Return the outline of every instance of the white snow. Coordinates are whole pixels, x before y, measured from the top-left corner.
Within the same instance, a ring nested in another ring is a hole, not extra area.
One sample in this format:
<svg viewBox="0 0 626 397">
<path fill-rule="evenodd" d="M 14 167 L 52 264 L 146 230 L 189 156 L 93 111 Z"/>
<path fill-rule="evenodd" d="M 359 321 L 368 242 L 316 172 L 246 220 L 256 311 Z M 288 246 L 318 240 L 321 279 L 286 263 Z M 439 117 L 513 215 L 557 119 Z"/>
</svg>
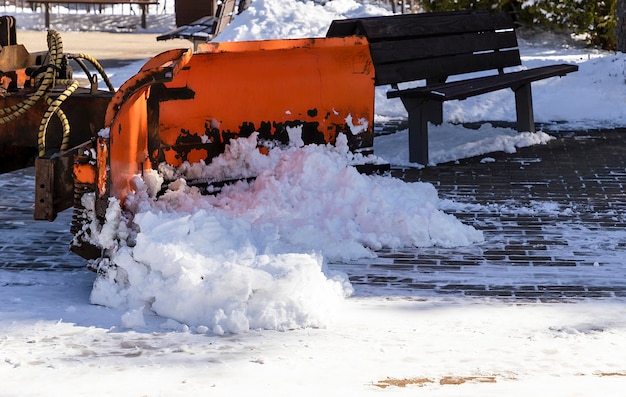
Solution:
<svg viewBox="0 0 626 397">
<path fill-rule="evenodd" d="M 41 272 L 0 270 L 0 375 L 2 396 L 88 395 L 92 396 L 289 395 L 458 395 L 527 396 L 531 394 L 568 396 L 619 395 L 626 382 L 625 354 L 626 316 L 625 302 L 616 299 L 569 303 L 518 304 L 457 298 L 376 295 L 365 297 L 356 293 L 344 274 L 329 270 L 327 262 L 374 257 L 380 247 L 463 246 L 482 242 L 482 232 L 445 213 L 444 209 L 465 204 L 439 200 L 432 184 L 406 183 L 388 177 L 360 175 L 352 165 L 369 159 L 350 154 L 341 138 L 336 147 L 274 147 L 268 156 L 257 154 L 255 136 L 237 140 L 219 160 L 207 166 L 163 167 L 134 181 L 135 191 L 127 202 L 132 218 L 112 200 L 104 229 L 94 230 L 92 237 L 111 251 L 112 268 L 103 260 L 98 276 L 86 271 Z M 624 126 L 626 115 L 625 55 L 561 45 L 522 42 L 522 54 L 526 67 L 565 61 L 579 64 L 580 71 L 561 79 L 551 79 L 533 84 L 536 120 L 555 130 Z M 430 127 L 432 163 L 438 163 L 548 142 L 550 133 L 529 134 L 483 124 L 477 131 L 450 123 L 514 119 L 513 93 L 504 91 L 444 104 L 445 124 Z M 389 14 L 385 9 L 348 0 L 327 1 L 325 5 L 291 0 L 257 0 L 220 35 L 220 41 L 323 36 L 332 19 Z M 376 138 L 375 155 L 395 165 L 408 166 L 407 131 Z M 228 186 L 214 196 L 203 196 L 183 178 L 218 179 L 257 177 Z M 406 116 L 401 103 L 384 98 L 385 87 L 377 89 L 376 118 L 380 121 Z M 114 71 L 118 86 L 142 65 L 138 64 Z M 170 189 L 157 201 L 154 196 L 164 183 Z M 17 15 L 21 29 L 33 17 Z M 535 204 L 545 211 L 562 211 L 545 203 Z"/>
<path fill-rule="evenodd" d="M 127 207 L 135 217 L 120 222 L 119 202 L 112 201 L 107 214 L 107 224 L 93 236 L 104 248 L 112 248 L 111 260 L 117 267 L 107 271 L 109 260 L 99 263 L 102 274 L 97 278 L 91 298 L 92 303 L 121 308 L 147 307 L 157 314 L 189 325 L 207 327 L 216 334 L 245 332 L 251 329 L 286 329 L 324 326 L 326 313 L 338 306 L 338 299 L 351 294 L 352 290 L 346 276 L 325 272 L 324 261 L 373 257 L 375 249 L 427 246 L 461 246 L 483 241 L 481 232 L 438 210 L 438 198 L 433 185 L 424 183 L 405 183 L 395 178 L 363 175 L 348 164 L 355 157 L 350 153 L 345 136 L 338 138 L 336 145 L 274 148 L 266 157 L 257 151 L 256 133 L 249 138 L 238 139 L 224 157 L 241 165 L 235 177 L 258 175 L 252 183 L 242 182 L 226 187 L 217 196 L 202 196 L 197 189 L 179 181 L 156 201 L 148 192 L 154 175 L 135 180 L 136 191 L 128 200 Z M 209 180 L 234 177 L 213 163 L 200 174 Z M 121 236 L 119 246 L 112 245 L 112 236 Z M 112 224 L 120 228 L 111 230 Z"/>
</svg>

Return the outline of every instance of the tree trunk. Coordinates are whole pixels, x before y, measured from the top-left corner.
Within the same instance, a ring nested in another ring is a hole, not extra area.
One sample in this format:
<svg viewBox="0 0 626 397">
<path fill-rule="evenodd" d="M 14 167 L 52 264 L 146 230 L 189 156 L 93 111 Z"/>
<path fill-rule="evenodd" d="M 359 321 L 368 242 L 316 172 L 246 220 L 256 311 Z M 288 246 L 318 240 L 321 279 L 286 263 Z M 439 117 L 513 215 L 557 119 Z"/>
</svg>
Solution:
<svg viewBox="0 0 626 397">
<path fill-rule="evenodd" d="M 615 13 L 616 25 L 616 29 L 615 33 L 617 44 L 617 51 L 621 52 L 626 53 L 626 0 L 616 0 Z"/>
</svg>

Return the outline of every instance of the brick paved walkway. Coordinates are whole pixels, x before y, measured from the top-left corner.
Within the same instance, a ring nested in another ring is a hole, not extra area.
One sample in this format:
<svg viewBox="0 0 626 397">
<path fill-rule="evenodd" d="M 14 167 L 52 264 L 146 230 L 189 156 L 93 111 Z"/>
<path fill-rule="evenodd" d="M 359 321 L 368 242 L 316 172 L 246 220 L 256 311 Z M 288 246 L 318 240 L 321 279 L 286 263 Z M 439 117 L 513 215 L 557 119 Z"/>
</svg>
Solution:
<svg viewBox="0 0 626 397">
<path fill-rule="evenodd" d="M 486 242 L 480 245 L 452 249 L 426 248 L 380 252 L 377 259 L 345 264 L 331 264 L 331 268 L 347 272 L 359 295 L 378 294 L 384 291 L 392 295 L 427 296 L 473 296 L 523 300 L 542 300 L 602 297 L 626 297 L 626 130 L 570 135 L 543 145 L 518 150 L 515 154 L 498 153 L 424 169 L 395 169 L 392 174 L 407 181 L 425 181 L 433 183 L 439 192 L 444 210 L 483 231 Z M 0 178 L 0 269 L 36 268 L 46 270 L 73 269 L 84 267 L 85 262 L 68 251 L 71 212 L 66 210 L 54 223 L 32 221 L 34 178 L 32 168 Z"/>
<path fill-rule="evenodd" d="M 482 245 L 452 249 L 428 248 L 380 252 L 380 257 L 373 261 L 359 261 L 360 266 L 337 264 L 331 266 L 348 273 L 359 294 L 379 293 L 382 287 L 391 294 L 428 295 L 455 295 L 542 300 L 595 297 L 626 297 L 626 130 L 618 131 L 570 134 L 544 145 L 521 149 L 515 154 L 498 153 L 423 169 L 395 169 L 392 174 L 407 181 L 429 181 L 436 186 L 446 211 L 483 231 L 486 241 Z"/>
<path fill-rule="evenodd" d="M 85 266 L 85 260 L 69 252 L 69 246 L 72 236 L 69 232 L 72 210 L 64 211 L 54 222 L 38 221 L 33 221 L 34 197 L 34 168 L 29 168 L 0 176 L 0 269 L 40 269 L 45 270 L 74 269 Z"/>
</svg>

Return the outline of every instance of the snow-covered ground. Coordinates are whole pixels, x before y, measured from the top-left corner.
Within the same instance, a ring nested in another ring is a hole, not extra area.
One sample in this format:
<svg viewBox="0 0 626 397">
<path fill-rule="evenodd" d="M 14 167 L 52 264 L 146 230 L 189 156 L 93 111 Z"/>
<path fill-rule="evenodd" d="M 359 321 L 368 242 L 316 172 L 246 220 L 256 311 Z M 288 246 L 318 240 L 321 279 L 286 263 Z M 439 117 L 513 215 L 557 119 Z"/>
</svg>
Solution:
<svg viewBox="0 0 626 397">
<path fill-rule="evenodd" d="M 1 396 L 98 395 L 142 396 L 211 395 L 349 395 L 390 394 L 526 396 L 530 394 L 567 396 L 618 395 L 626 384 L 626 351 L 622 343 L 626 330 L 625 301 L 617 299 L 589 300 L 574 303 L 517 304 L 503 301 L 413 295 L 359 294 L 343 274 L 329 270 L 328 261 L 374 257 L 380 247 L 432 246 L 451 247 L 481 243 L 482 232 L 444 213 L 433 185 L 405 183 L 385 177 L 360 175 L 349 165 L 355 161 L 339 144 L 337 148 L 278 148 L 268 156 L 245 156 L 255 141 L 240 139 L 223 160 L 220 172 L 239 163 L 258 174 L 254 183 L 240 183 L 213 197 L 199 197 L 179 180 L 159 202 L 150 197 L 163 176 L 147 175 L 130 201 L 137 216 L 128 224 L 114 205 L 109 214 L 109 228 L 95 232 L 93 237 L 111 249 L 118 269 L 98 276 L 81 268 L 69 271 L 0 270 L 0 361 Z M 578 73 L 533 84 L 536 120 L 548 131 L 532 135 L 486 125 L 475 131 L 448 122 L 512 121 L 515 113 L 512 92 L 502 91 L 443 106 L 448 123 L 431 128 L 432 162 L 437 163 L 545 142 L 558 130 L 620 127 L 626 125 L 625 55 L 586 49 L 554 38 L 546 43 L 537 37 L 521 43 L 525 67 L 564 61 L 579 64 Z M 257 0 L 222 33 L 220 40 L 239 40 L 323 36 L 332 19 L 389 13 L 385 9 L 348 0 L 332 0 L 322 6 L 311 2 Z M 375 154 L 395 165 L 407 165 L 406 131 L 376 138 Z M 376 115 L 378 121 L 406 117 L 400 102 L 385 100 L 383 88 L 377 90 Z M 13 200 L 5 188 L 32 184 L 32 174 L 21 172 L 0 176 L 3 202 Z M 113 71 L 116 86 L 138 70 L 140 63 Z M 28 28 L 33 15 L 17 15 L 20 28 Z M 19 220 L 0 219 L 20 233 Z M 130 233 L 132 244 L 114 239 Z M 210 168 L 185 172 L 217 172 Z"/>
</svg>

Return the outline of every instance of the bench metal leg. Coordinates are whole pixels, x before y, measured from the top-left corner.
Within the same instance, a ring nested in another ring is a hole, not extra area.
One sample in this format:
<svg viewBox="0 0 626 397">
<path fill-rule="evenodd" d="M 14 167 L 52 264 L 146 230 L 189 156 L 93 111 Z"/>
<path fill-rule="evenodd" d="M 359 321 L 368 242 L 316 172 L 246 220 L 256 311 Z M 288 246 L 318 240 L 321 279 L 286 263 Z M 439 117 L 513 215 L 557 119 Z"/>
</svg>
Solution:
<svg viewBox="0 0 626 397">
<path fill-rule="evenodd" d="M 520 132 L 536 132 L 534 120 L 532 99 L 531 84 L 528 83 L 515 90 L 516 111 L 517 119 L 517 130 Z"/>
<path fill-rule="evenodd" d="M 50 27 L 50 7 L 49 3 L 45 3 L 44 5 L 45 11 L 45 23 L 46 29 L 49 29 Z"/>
<path fill-rule="evenodd" d="M 424 110 L 427 120 L 433 124 L 439 125 L 443 123 L 443 102 L 427 100 L 424 100 L 423 105 Z"/>
<path fill-rule="evenodd" d="M 141 27 L 144 29 L 146 29 L 147 25 L 146 19 L 147 9 L 148 5 L 144 4 L 141 5 L 142 10 L 141 23 Z"/>
<path fill-rule="evenodd" d="M 409 161 L 415 163 L 419 163 L 427 166 L 429 162 L 428 145 L 428 122 L 432 122 L 436 124 L 441 124 L 443 118 L 442 113 L 442 102 L 432 101 L 416 98 L 402 97 L 402 101 L 408 112 L 409 134 Z"/>
</svg>

